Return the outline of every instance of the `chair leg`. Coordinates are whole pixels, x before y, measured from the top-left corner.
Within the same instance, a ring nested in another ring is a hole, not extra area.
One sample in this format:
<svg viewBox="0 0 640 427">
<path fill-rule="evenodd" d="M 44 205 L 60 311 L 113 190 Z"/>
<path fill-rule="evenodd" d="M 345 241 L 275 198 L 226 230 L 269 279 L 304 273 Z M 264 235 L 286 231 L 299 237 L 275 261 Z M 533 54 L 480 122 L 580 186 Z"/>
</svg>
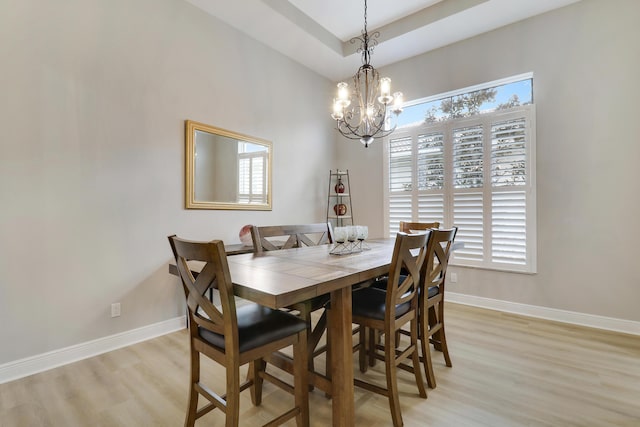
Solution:
<svg viewBox="0 0 640 427">
<path fill-rule="evenodd" d="M 327 319 L 326 339 L 327 343 L 325 358 L 325 375 L 327 379 L 331 382 L 332 378 L 332 349 L 329 344 L 331 341 L 331 331 L 330 327 L 331 323 L 330 318 L 331 314 L 331 310 L 326 309 L 325 311 Z M 325 392 L 325 396 L 327 399 L 331 399 L 331 394 Z"/>
<path fill-rule="evenodd" d="M 385 333 L 385 368 L 389 403 L 394 427 L 399 427 L 403 426 L 397 384 L 397 367 L 395 361 L 395 333 Z"/>
<path fill-rule="evenodd" d="M 380 332 L 375 329 L 369 327 L 369 340 L 368 344 L 369 364 L 370 367 L 374 367 L 376 363 L 376 358 L 375 356 L 376 352 L 376 348 L 380 340 Z"/>
<path fill-rule="evenodd" d="M 191 351 L 191 369 L 189 393 L 189 397 L 188 408 L 185 420 L 185 427 L 193 427 L 195 424 L 199 393 L 196 391 L 195 386 L 200 380 L 200 354 L 192 348 Z"/>
<path fill-rule="evenodd" d="M 240 385 L 239 366 L 236 359 L 233 363 L 229 363 L 229 359 L 227 357 L 226 378 L 226 412 L 225 410 L 226 418 L 225 427 L 238 427 L 239 423 L 240 401 Z"/>
<path fill-rule="evenodd" d="M 309 328 L 308 331 L 311 331 L 308 340 L 308 348 L 309 370 L 313 372 L 315 371 L 314 364 L 314 359 L 313 354 L 315 350 L 319 343 L 322 336 L 327 329 L 327 312 L 328 311 L 324 310 L 318 321 L 313 329 Z M 326 348 L 328 353 L 330 344 L 328 338 L 327 339 Z M 312 386 L 310 386 L 310 390 L 314 390 Z"/>
<path fill-rule="evenodd" d="M 440 336 L 440 340 L 442 351 L 444 355 L 445 361 L 447 367 L 452 367 L 452 364 L 448 349 L 447 340 L 446 341 L 445 327 L 443 322 L 441 328 L 439 332 Z M 443 321 L 442 317 L 441 316 L 441 321 Z"/>
<path fill-rule="evenodd" d="M 435 305 L 428 308 L 428 323 L 430 328 L 438 324 L 438 316 Z M 439 332 L 434 336 L 426 335 L 431 337 L 431 342 L 433 343 L 434 347 L 437 351 L 442 351 L 440 339 Z"/>
<path fill-rule="evenodd" d="M 367 328 L 362 325 L 360 326 L 359 337 L 358 351 L 359 361 L 359 368 L 362 373 L 366 372 L 368 368 L 367 363 L 367 357 L 373 350 L 371 349 L 372 343 L 368 342 L 367 333 Z"/>
<path fill-rule="evenodd" d="M 429 324 L 432 325 L 440 324 L 440 328 L 434 335 L 432 341 L 436 350 L 443 352 L 445 362 L 447 367 L 452 367 L 452 364 L 447 345 L 444 321 L 444 301 L 439 301 L 436 307 L 430 307 L 429 312 Z"/>
<path fill-rule="evenodd" d="M 299 427 L 309 427 L 309 400 L 308 377 L 307 337 L 306 330 L 299 332 L 299 338 L 297 343 L 293 345 L 294 371 L 294 382 L 295 404 L 301 410 L 296 417 L 296 425 Z"/>
<path fill-rule="evenodd" d="M 261 406 L 262 396 L 263 378 L 260 374 L 266 369 L 266 364 L 263 359 L 258 359 L 251 362 L 249 368 L 250 374 L 249 376 L 253 383 L 251 387 L 251 396 L 252 402 L 254 406 Z"/>
<path fill-rule="evenodd" d="M 436 381 L 433 369 L 430 349 L 429 328 L 427 324 L 427 316 L 421 315 L 419 323 L 419 338 L 421 346 L 422 356 L 425 374 L 428 386 L 433 389 L 436 388 Z"/>
<path fill-rule="evenodd" d="M 427 394 L 421 373 L 420 360 L 418 346 L 418 318 L 411 319 L 410 328 L 410 344 L 413 348 L 412 357 L 413 367 L 416 383 L 419 391 L 419 395 L 424 398 L 427 398 Z"/>
</svg>

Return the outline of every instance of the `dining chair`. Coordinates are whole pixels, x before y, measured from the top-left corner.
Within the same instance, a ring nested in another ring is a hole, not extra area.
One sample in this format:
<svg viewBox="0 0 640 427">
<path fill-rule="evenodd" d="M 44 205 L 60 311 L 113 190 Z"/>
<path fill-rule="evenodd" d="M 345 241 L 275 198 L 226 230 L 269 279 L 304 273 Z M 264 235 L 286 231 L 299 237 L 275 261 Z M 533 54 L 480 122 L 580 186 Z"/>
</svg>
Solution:
<svg viewBox="0 0 640 427">
<path fill-rule="evenodd" d="M 286 249 L 307 246 L 313 246 L 330 243 L 332 242 L 331 227 L 329 223 L 316 223 L 312 224 L 290 225 L 262 226 L 252 226 L 251 233 L 255 252 Z"/>
<path fill-rule="evenodd" d="M 168 237 L 182 282 L 188 308 L 189 324 L 190 360 L 191 366 L 188 409 L 185 420 L 185 426 L 194 426 L 196 420 L 216 408 L 225 413 L 225 427 L 235 427 L 239 426 L 240 392 L 250 388 L 252 401 L 255 406 L 261 405 L 263 380 L 267 380 L 294 394 L 295 406 L 266 425 L 279 425 L 295 417 L 297 426 L 309 426 L 306 336 L 307 332 L 306 323 L 297 317 L 279 310 L 274 310 L 254 303 L 236 306 L 230 274 L 223 242 L 219 240 L 208 242 L 196 242 L 184 240 L 173 235 Z M 263 358 L 288 346 L 293 346 L 294 372 L 294 388 L 266 372 Z M 201 354 L 226 367 L 226 392 L 220 396 L 201 382 Z M 205 295 L 211 287 L 217 288 L 220 298 L 220 306 L 215 306 Z M 198 261 L 204 263 L 202 270 L 195 276 L 190 269 L 188 261 Z M 249 378 L 241 384 L 239 367 L 249 362 Z M 198 399 L 201 394 L 209 403 L 198 410 Z"/>
<path fill-rule="evenodd" d="M 428 230 L 440 228 L 440 223 L 438 221 L 430 222 L 422 222 L 400 221 L 399 226 L 399 231 L 409 234 L 417 232 L 422 232 Z M 387 286 L 387 276 L 381 276 L 369 284 L 372 286 L 384 290 Z M 371 329 L 370 333 L 369 342 L 374 343 L 380 343 L 380 338 L 377 332 Z M 369 362 L 370 366 L 375 366 L 375 359 L 373 353 L 370 353 Z M 402 332 L 398 331 L 396 334 L 396 344 L 398 344 L 400 339 L 399 334 Z"/>
<path fill-rule="evenodd" d="M 327 244 L 333 242 L 331 223 L 314 223 L 310 224 L 262 226 L 251 226 L 251 233 L 255 254 L 261 252 Z M 323 312 L 313 328 L 311 313 L 324 308 L 325 304 L 329 301 L 330 296 L 326 294 L 318 296 L 306 301 L 294 304 L 286 309 L 297 311 L 299 315 L 307 324 L 308 342 L 308 362 L 310 370 L 314 372 L 314 357 L 326 351 L 326 346 L 318 347 L 323 334 L 327 326 L 326 312 Z"/>
<path fill-rule="evenodd" d="M 442 351 L 447 368 L 452 366 L 446 339 L 444 316 L 444 299 L 447 268 L 453 244 L 458 228 L 453 227 L 449 229 L 432 230 L 427 247 L 426 260 L 421 275 L 421 282 L 420 286 L 421 292 L 419 315 L 420 324 L 419 329 L 423 363 L 428 384 L 432 388 L 436 388 L 436 381 L 433 369 L 430 348 L 430 342 L 438 350 Z"/>
<path fill-rule="evenodd" d="M 366 330 L 376 330 L 384 334 L 384 346 L 374 346 L 374 351 L 383 350 L 384 354 L 379 356 L 385 362 L 386 388 L 360 379 L 353 380 L 355 385 L 388 397 L 394 427 L 403 426 L 398 393 L 397 370 L 400 364 L 410 358 L 413 365 L 413 372 L 420 396 L 426 399 L 427 395 L 421 372 L 418 347 L 418 318 L 420 273 L 426 256 L 426 247 L 429 231 L 421 234 L 397 233 L 387 284 L 387 292 L 373 287 L 360 288 L 352 293 L 352 322 L 360 327 L 360 340 L 355 348 L 359 354 L 360 370 L 364 372 L 366 368 L 366 356 L 368 352 Z M 395 343 L 396 331 L 409 324 L 410 340 L 408 346 L 399 350 Z M 327 311 L 331 317 L 331 308 Z"/>
<path fill-rule="evenodd" d="M 446 339 L 444 323 L 444 295 L 448 263 L 458 227 L 453 227 L 449 229 L 430 229 L 431 233 L 428 241 L 426 258 L 421 275 L 420 294 L 418 315 L 419 321 L 419 333 L 418 337 L 421 345 L 421 355 L 420 359 L 423 364 L 427 383 L 430 388 L 435 388 L 436 384 L 429 344 L 433 344 L 435 349 L 441 351 L 444 355 L 446 366 L 452 367 Z M 375 282 L 372 287 L 383 289 L 387 286 L 387 278 Z M 370 344 L 369 353 L 369 365 L 374 367 L 376 359 Z M 372 332 L 369 338 L 369 343 L 378 343 L 379 338 Z M 401 330 L 397 334 L 409 335 L 409 331 Z M 416 224 L 412 230 L 420 230 Z M 396 346 L 400 337 L 396 336 Z M 407 369 L 407 365 L 402 365 L 402 369 Z"/>
<path fill-rule="evenodd" d="M 411 233 L 418 232 L 431 229 L 437 229 L 440 227 L 440 223 L 438 221 L 430 222 L 418 222 L 400 221 L 399 226 L 399 231 L 406 233 Z"/>
</svg>

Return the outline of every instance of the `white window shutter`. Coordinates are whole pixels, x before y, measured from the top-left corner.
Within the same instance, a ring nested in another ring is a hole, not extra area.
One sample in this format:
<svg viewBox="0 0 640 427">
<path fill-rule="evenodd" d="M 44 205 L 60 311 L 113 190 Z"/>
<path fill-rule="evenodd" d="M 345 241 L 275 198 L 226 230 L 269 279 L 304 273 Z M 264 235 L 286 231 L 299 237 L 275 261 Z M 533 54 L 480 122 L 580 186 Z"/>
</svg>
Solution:
<svg viewBox="0 0 640 427">
<path fill-rule="evenodd" d="M 423 134 L 418 136 L 417 147 L 417 174 L 418 190 L 439 189 L 443 189 L 445 179 L 444 156 L 444 136 L 442 132 L 435 132 L 437 133 Z"/>
<path fill-rule="evenodd" d="M 265 183 L 264 181 L 266 174 L 264 173 L 264 169 L 265 157 L 252 157 L 251 180 L 251 200 L 254 201 L 266 202 L 266 200 L 262 200 L 264 197 L 264 187 Z"/>
<path fill-rule="evenodd" d="M 491 182 L 493 187 L 502 186 L 517 186 L 526 184 L 526 121 L 523 116 L 518 119 L 491 124 Z"/>
<path fill-rule="evenodd" d="M 444 197 L 444 193 L 425 194 L 423 193 L 418 195 L 418 222 L 439 222 L 443 227 L 445 220 L 444 222 L 445 209 L 444 205 L 445 201 Z"/>
<path fill-rule="evenodd" d="M 399 230 L 399 221 L 406 221 L 412 218 L 412 196 L 410 192 L 405 192 L 407 193 L 393 194 L 389 196 L 389 205 L 388 209 L 389 217 L 389 233 L 390 237 L 394 237 Z"/>
<path fill-rule="evenodd" d="M 482 124 L 453 130 L 453 184 L 454 188 L 481 188 L 484 182 L 483 175 L 483 129 Z"/>
<path fill-rule="evenodd" d="M 459 228 L 456 237 L 456 241 L 464 242 L 464 248 L 460 249 L 455 252 L 455 259 L 463 259 L 475 261 L 482 261 L 484 258 L 484 235 L 483 231 L 484 213 L 483 193 L 480 191 L 473 192 L 455 193 L 453 197 L 453 224 Z"/>
<path fill-rule="evenodd" d="M 524 265 L 526 264 L 526 195 L 524 191 L 505 191 L 492 193 L 492 216 L 491 221 L 492 227 L 492 240 L 491 257 L 493 262 Z"/>
<path fill-rule="evenodd" d="M 494 111 L 466 118 L 435 122 L 398 133 L 388 142 L 386 179 L 388 185 L 385 197 L 387 204 L 387 228 L 391 237 L 395 236 L 401 220 L 427 222 L 438 221 L 445 227 L 458 226 L 456 241 L 464 243 L 464 247 L 454 252 L 450 264 L 531 273 L 536 271 L 535 185 L 535 111 L 532 104 L 507 110 Z"/>
<path fill-rule="evenodd" d="M 389 155 L 389 190 L 391 193 L 401 191 L 410 191 L 412 187 L 413 164 L 412 151 L 412 140 L 410 136 L 399 138 L 390 140 Z"/>
</svg>

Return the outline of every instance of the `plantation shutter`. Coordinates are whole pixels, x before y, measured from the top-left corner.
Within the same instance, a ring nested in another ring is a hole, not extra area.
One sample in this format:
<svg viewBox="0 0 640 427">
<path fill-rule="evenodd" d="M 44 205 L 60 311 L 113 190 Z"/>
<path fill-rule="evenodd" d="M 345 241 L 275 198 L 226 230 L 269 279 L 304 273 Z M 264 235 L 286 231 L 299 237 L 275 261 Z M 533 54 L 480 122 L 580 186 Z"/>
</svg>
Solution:
<svg viewBox="0 0 640 427">
<path fill-rule="evenodd" d="M 253 202 L 266 203 L 268 196 L 264 190 L 266 186 L 266 178 L 267 174 L 265 170 L 267 161 L 266 154 L 262 152 L 254 152 L 250 153 L 243 153 L 239 154 L 238 165 L 238 201 L 242 203 L 251 203 Z"/>
<path fill-rule="evenodd" d="M 526 213 L 527 201 L 526 192 L 521 189 L 527 182 L 526 169 L 526 119 L 521 117 L 517 119 L 493 123 L 491 127 L 491 181 L 493 189 L 492 196 L 492 236 L 491 257 L 493 262 L 526 265 L 526 248 L 527 244 L 526 231 Z"/>
<path fill-rule="evenodd" d="M 389 235 L 394 236 L 399 230 L 399 222 L 412 217 L 412 191 L 413 169 L 412 138 L 409 136 L 395 138 L 390 140 L 389 145 L 389 205 L 388 207 Z"/>
<path fill-rule="evenodd" d="M 238 160 L 239 175 L 238 180 L 239 181 L 238 188 L 238 201 L 242 203 L 248 203 L 249 199 L 248 195 L 250 190 L 250 180 L 251 174 L 250 159 L 240 157 Z"/>
<path fill-rule="evenodd" d="M 417 218 L 411 218 L 416 219 L 420 222 L 438 222 L 444 225 L 444 208 L 445 204 L 444 193 L 445 178 L 444 151 L 444 132 L 440 130 L 436 131 L 417 135 L 417 180 L 418 184 L 417 207 Z"/>
<path fill-rule="evenodd" d="M 459 259 L 466 259 L 480 261 L 484 259 L 483 253 L 484 235 L 483 231 L 484 215 L 484 202 L 482 189 L 484 181 L 483 159 L 484 155 L 483 144 L 483 126 L 479 124 L 467 127 L 454 129 L 452 133 L 453 145 L 453 224 L 459 227 L 456 240 L 464 242 L 464 248 L 457 252 L 455 256 Z"/>
<path fill-rule="evenodd" d="M 535 166 L 533 157 L 535 140 L 533 131 L 534 113 L 532 104 L 478 115 L 467 118 L 437 122 L 396 133 L 387 143 L 388 184 L 386 198 L 386 227 L 390 236 L 394 237 L 402 220 L 426 222 L 439 221 L 443 227 L 458 226 L 456 241 L 464 243 L 464 247 L 455 251 L 450 264 L 525 272 L 535 272 Z"/>
</svg>

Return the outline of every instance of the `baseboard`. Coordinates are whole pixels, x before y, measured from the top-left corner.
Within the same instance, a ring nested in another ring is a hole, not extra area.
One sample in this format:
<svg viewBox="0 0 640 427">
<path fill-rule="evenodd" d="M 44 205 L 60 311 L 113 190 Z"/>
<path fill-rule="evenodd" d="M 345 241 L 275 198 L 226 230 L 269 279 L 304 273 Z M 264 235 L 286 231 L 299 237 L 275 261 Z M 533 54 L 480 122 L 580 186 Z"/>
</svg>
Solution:
<svg viewBox="0 0 640 427">
<path fill-rule="evenodd" d="M 530 305 L 474 296 L 451 292 L 447 292 L 446 299 L 451 302 L 495 310 L 566 323 L 619 332 L 635 335 L 640 335 L 640 322 L 632 321 L 582 313 Z"/>
<path fill-rule="evenodd" d="M 114 350 L 186 328 L 186 316 L 171 319 L 87 342 L 37 355 L 0 365 L 0 384 L 24 377 Z"/>
<path fill-rule="evenodd" d="M 186 327 L 186 320 L 185 315 L 172 319 L 76 345 L 7 363 L 0 366 L 0 384 L 14 380 L 111 351 L 176 331 Z M 455 303 L 484 308 L 572 324 L 625 333 L 640 336 L 640 322 L 626 320 L 517 303 L 457 293 L 447 291 L 447 301 Z"/>
</svg>

